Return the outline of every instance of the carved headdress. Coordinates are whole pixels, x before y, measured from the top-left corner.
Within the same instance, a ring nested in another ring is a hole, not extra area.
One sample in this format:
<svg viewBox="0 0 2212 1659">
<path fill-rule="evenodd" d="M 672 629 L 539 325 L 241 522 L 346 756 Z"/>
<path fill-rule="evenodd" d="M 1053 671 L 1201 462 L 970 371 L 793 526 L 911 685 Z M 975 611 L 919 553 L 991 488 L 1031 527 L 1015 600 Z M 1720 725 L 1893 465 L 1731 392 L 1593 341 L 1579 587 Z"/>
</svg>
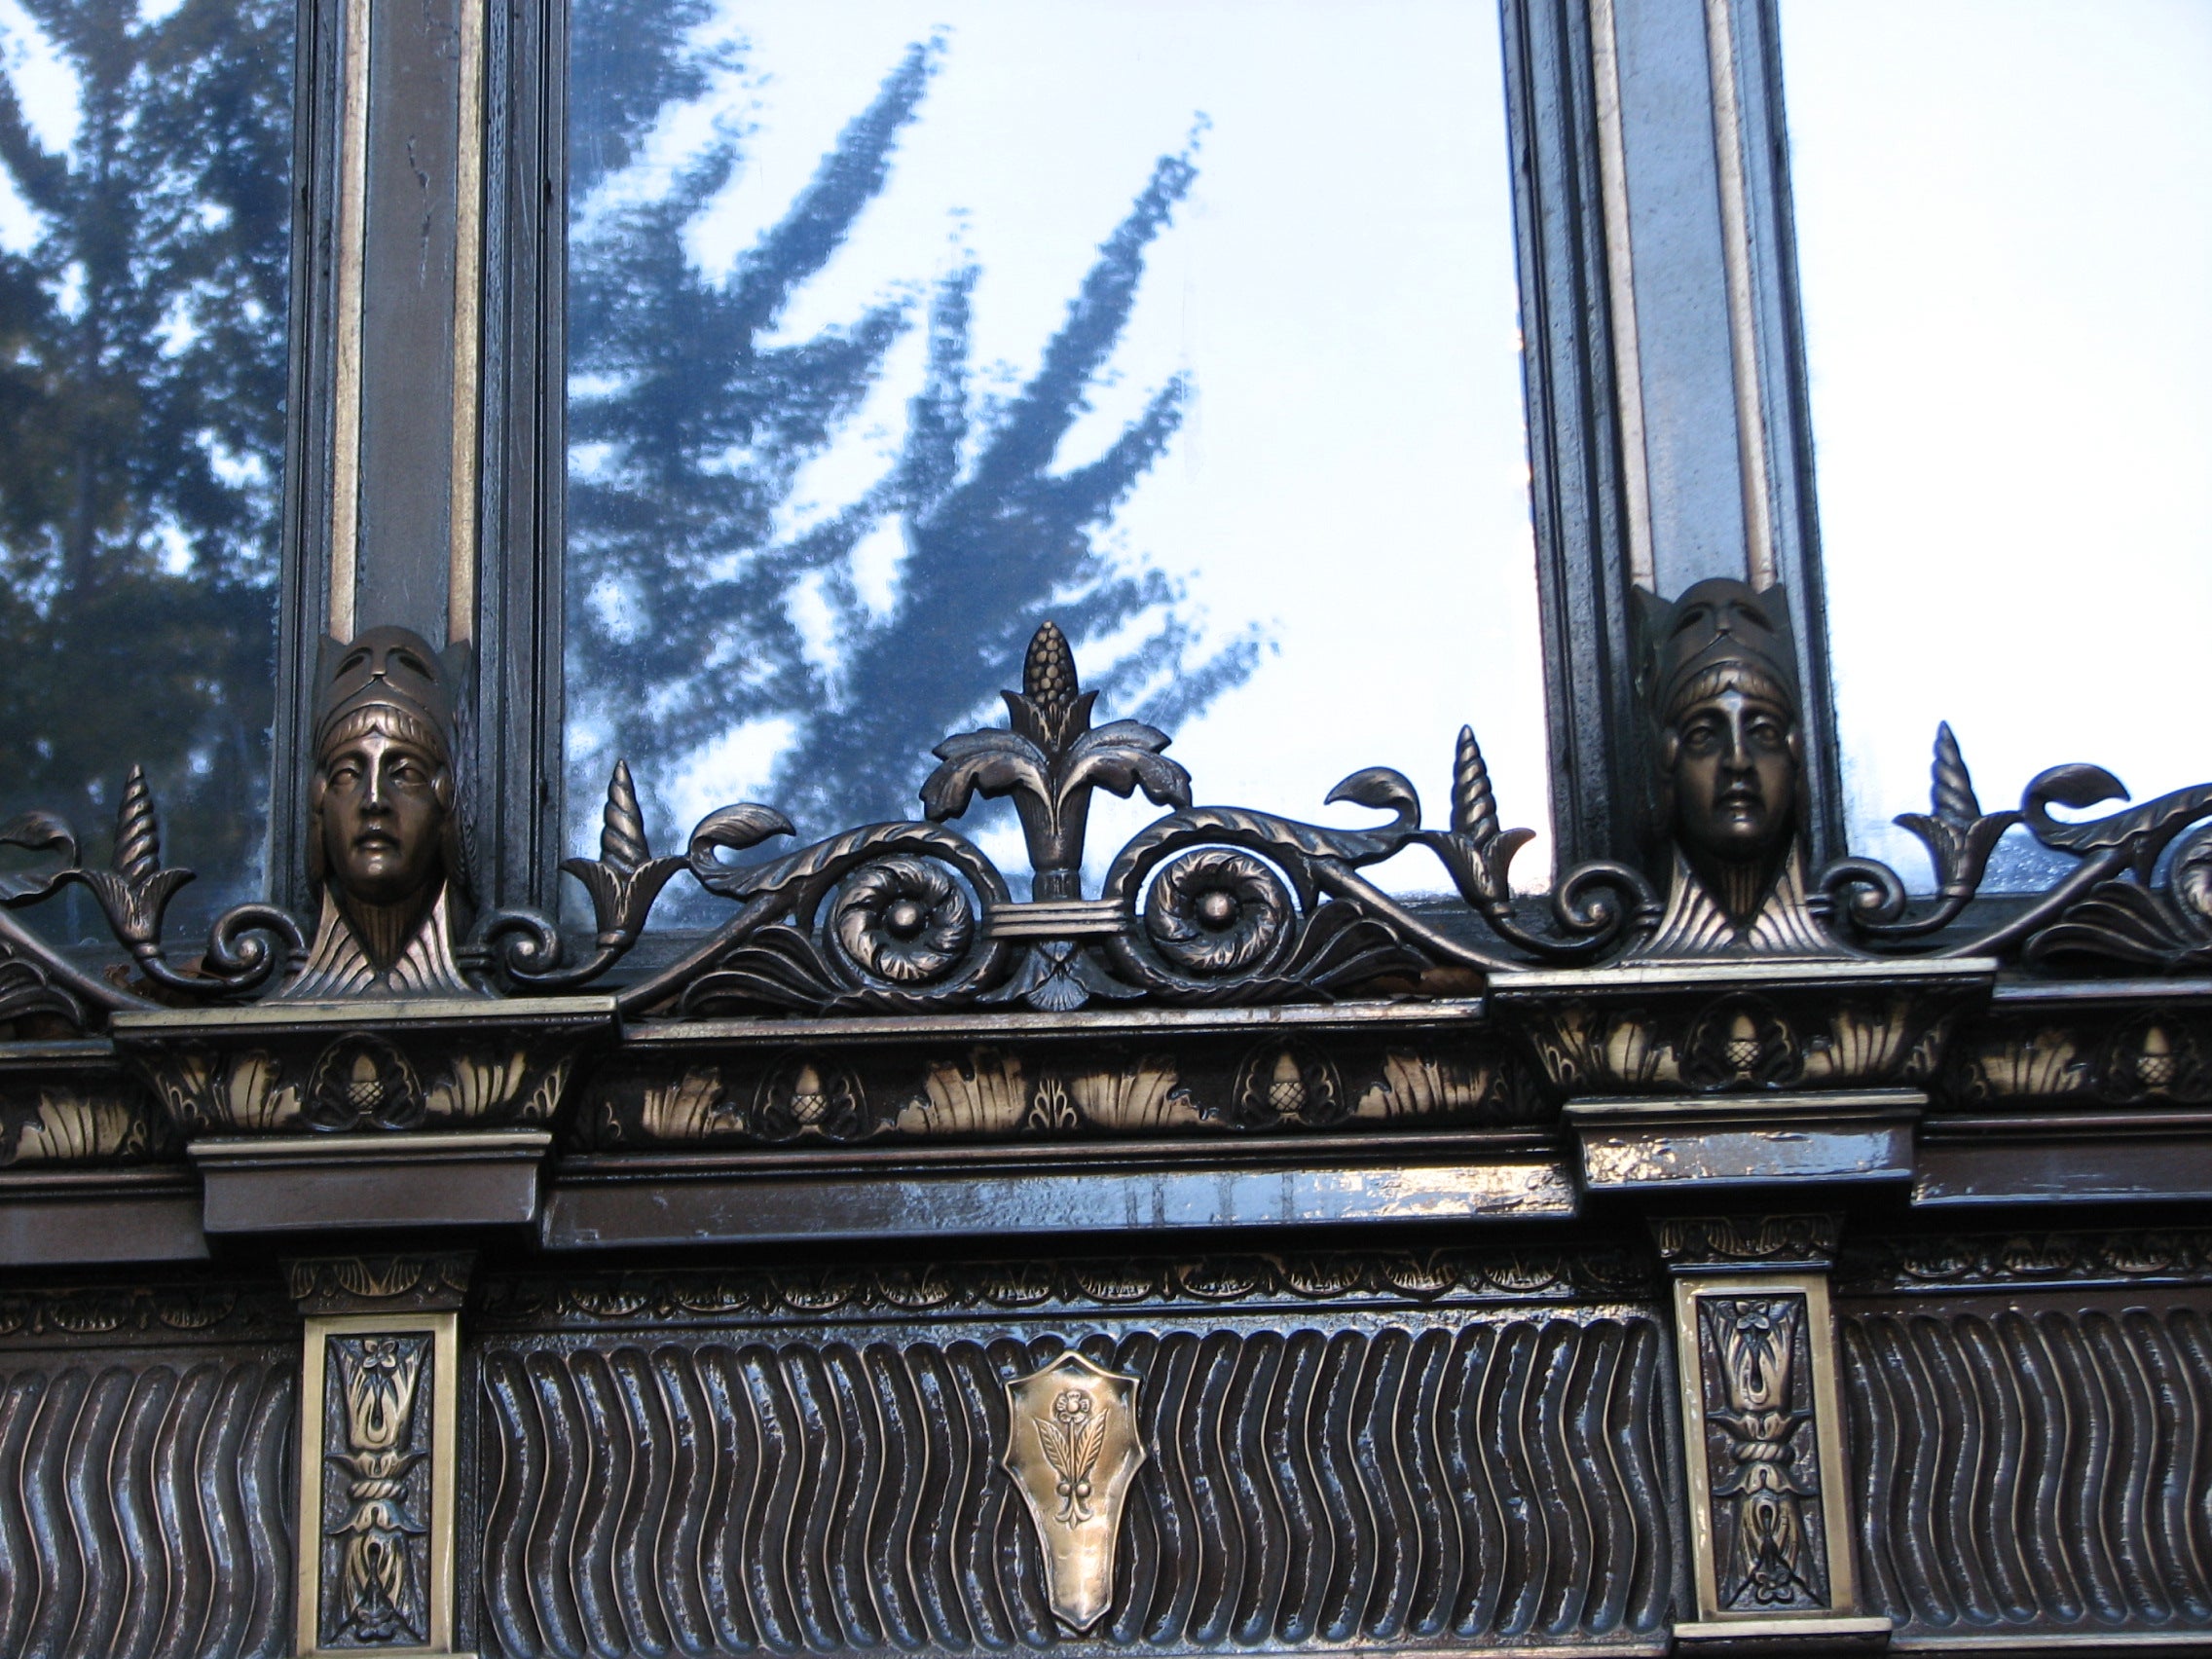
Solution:
<svg viewBox="0 0 2212 1659">
<path fill-rule="evenodd" d="M 1765 700 L 1788 712 L 1793 721 L 1801 718 L 1798 670 L 1784 592 L 1779 586 L 1758 591 L 1734 578 L 1718 577 L 1698 581 L 1670 604 L 1639 590 L 1644 640 L 1641 689 L 1655 723 L 1664 727 L 1694 704 L 1731 689 Z"/>
<path fill-rule="evenodd" d="M 437 653 L 421 636 L 403 627 L 384 625 L 369 629 L 342 647 L 326 644 L 326 670 L 314 716 L 314 753 L 318 765 L 340 746 L 373 730 L 407 741 L 433 757 L 441 768 L 440 802 L 446 814 L 442 852 L 446 878 L 465 891 L 468 885 L 455 770 L 459 743 L 454 687 L 461 673 L 463 646 Z M 311 876 L 319 887 L 328 875 L 320 821 L 320 790 L 312 801 L 308 852 Z"/>
<path fill-rule="evenodd" d="M 307 843 L 311 875 L 321 893 L 321 913 L 307 963 L 277 995 L 288 998 L 470 995 L 479 993 L 459 967 L 454 948 L 452 894 L 467 892 L 467 872 L 456 763 L 460 756 L 455 690 L 464 664 L 464 646 L 437 653 L 419 635 L 398 626 L 379 626 L 329 651 L 313 725 L 315 765 Z M 402 874 L 407 892 L 361 891 L 336 866 L 326 829 L 362 810 L 355 781 L 337 819 L 331 819 L 332 767 L 349 749 L 374 736 L 416 750 L 431 764 L 429 794 L 436 811 L 405 829 L 387 806 L 378 809 L 380 828 L 350 844 L 382 835 L 385 856 L 407 835 L 435 836 L 436 859 Z"/>
</svg>

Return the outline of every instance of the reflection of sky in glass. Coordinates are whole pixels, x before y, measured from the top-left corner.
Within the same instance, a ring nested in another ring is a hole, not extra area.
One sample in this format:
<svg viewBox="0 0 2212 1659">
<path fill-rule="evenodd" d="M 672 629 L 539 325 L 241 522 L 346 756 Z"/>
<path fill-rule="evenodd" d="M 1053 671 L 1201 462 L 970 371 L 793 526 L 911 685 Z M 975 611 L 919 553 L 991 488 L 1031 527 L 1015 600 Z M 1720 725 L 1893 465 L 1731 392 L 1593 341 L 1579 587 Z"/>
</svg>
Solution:
<svg viewBox="0 0 2212 1659">
<path fill-rule="evenodd" d="M 2067 760 L 2106 764 L 2141 798 L 2212 776 L 2201 697 L 2212 598 L 2212 5 L 2174 0 L 1782 0 L 1783 39 L 1825 560 L 1853 842 L 1924 878 L 1925 861 L 1890 816 L 1925 808 L 1927 749 L 1938 718 L 1954 724 L 1985 807 L 2010 805 L 2035 772 Z"/>
<path fill-rule="evenodd" d="M 727 27 L 750 42 L 749 81 L 665 126 L 655 154 L 609 188 L 651 194 L 717 114 L 748 124 L 743 174 L 693 233 L 693 255 L 707 271 L 723 270 L 784 213 L 825 152 L 909 43 L 941 29 L 945 55 L 882 194 L 780 325 L 792 340 L 853 317 L 867 301 L 977 259 L 975 357 L 1011 390 L 1029 375 L 1091 261 L 1159 156 L 1179 149 L 1201 119 L 1197 186 L 1148 256 L 1144 286 L 1106 385 L 1059 451 L 1061 466 L 1089 460 L 1180 370 L 1196 387 L 1189 419 L 1114 520 L 1120 560 L 1178 578 L 1212 642 L 1231 643 L 1256 623 L 1272 642 L 1252 677 L 1171 735 L 1198 797 L 1352 823 L 1374 815 L 1320 806 L 1328 788 L 1361 765 L 1392 764 L 1416 779 L 1432 821 L 1446 813 L 1454 733 L 1474 723 L 1512 821 L 1546 825 L 1546 780 L 1501 85 L 1494 13 L 1461 0 L 958 1 L 788 0 L 729 7 Z M 788 530 L 857 497 L 899 449 L 927 343 L 910 330 L 842 440 L 800 477 Z M 786 730 L 764 719 L 700 751 L 669 795 L 680 823 L 762 791 Z M 1100 797 L 1088 839 L 1094 867 L 1158 808 Z M 903 545 L 892 524 L 860 550 L 860 586 L 889 594 Z M 597 780 L 571 783 L 573 835 L 593 832 Z M 985 838 L 993 856 L 1021 866 L 1011 824 Z M 1408 859 L 1400 882 L 1434 889 L 1443 878 Z M 1078 643 L 1079 662 L 1103 667 L 1115 642 Z M 1542 843 L 1523 855 L 1522 879 L 1542 873 Z"/>
<path fill-rule="evenodd" d="M 104 862 L 129 769 L 143 765 L 159 809 L 166 861 L 202 871 L 166 910 L 172 948 L 263 885 L 285 376 L 293 9 L 287 0 L 148 0 L 136 6 L 32 6 L 0 0 L 0 73 L 14 127 L 0 164 L 0 287 L 7 338 L 0 364 L 0 819 L 33 808 L 68 819 L 89 864 Z M 51 934 L 83 940 L 102 934 L 91 896 L 75 887 L 33 918 Z M 52 864 L 6 849 L 0 866 Z"/>
</svg>

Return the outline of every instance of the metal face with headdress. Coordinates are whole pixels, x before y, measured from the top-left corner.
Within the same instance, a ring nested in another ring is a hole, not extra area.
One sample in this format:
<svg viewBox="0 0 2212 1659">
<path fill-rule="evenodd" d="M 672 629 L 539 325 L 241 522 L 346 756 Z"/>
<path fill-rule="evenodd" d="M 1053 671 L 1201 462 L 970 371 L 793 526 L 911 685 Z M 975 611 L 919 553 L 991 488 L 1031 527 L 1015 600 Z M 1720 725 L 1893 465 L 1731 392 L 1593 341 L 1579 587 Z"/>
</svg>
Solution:
<svg viewBox="0 0 2212 1659">
<path fill-rule="evenodd" d="M 1732 578 L 1710 578 L 1694 585 L 1670 604 L 1644 596 L 1641 691 L 1653 722 L 1657 818 L 1673 843 L 1673 880 L 1665 919 L 1639 956 L 1677 958 L 1721 955 L 1832 955 L 1835 949 L 1806 908 L 1800 829 L 1804 818 L 1801 719 L 1796 659 L 1781 589 L 1756 590 Z"/>
<path fill-rule="evenodd" d="M 389 626 L 370 629 L 336 652 L 315 710 L 315 772 L 310 798 L 309 871 L 322 893 L 320 921 L 306 969 L 280 993 L 287 997 L 478 995 L 455 963 L 451 931 L 451 894 L 464 879 L 455 764 L 454 668 L 411 630 Z"/>
</svg>

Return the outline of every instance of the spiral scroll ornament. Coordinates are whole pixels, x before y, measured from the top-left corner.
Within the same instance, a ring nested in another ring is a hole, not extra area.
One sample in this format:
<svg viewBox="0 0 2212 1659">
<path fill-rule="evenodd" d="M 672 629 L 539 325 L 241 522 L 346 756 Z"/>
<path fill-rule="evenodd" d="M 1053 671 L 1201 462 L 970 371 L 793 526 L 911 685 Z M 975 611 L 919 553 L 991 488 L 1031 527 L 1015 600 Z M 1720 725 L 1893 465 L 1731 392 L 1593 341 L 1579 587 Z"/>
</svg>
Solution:
<svg viewBox="0 0 2212 1659">
<path fill-rule="evenodd" d="M 966 954 L 975 937 L 974 907 L 958 883 L 944 870 L 922 860 L 903 856 L 881 859 L 857 870 L 841 887 L 829 917 L 829 936 L 846 965 L 875 978 L 903 986 L 923 985 L 948 975 Z"/>
<path fill-rule="evenodd" d="M 1144 917 L 1147 935 L 1160 954 L 1178 969 L 1200 977 L 1244 973 L 1271 960 L 1279 951 L 1295 917 L 1290 894 L 1272 868 L 1248 853 L 1211 847 L 1181 855 L 1161 867 L 1147 895 Z"/>
</svg>

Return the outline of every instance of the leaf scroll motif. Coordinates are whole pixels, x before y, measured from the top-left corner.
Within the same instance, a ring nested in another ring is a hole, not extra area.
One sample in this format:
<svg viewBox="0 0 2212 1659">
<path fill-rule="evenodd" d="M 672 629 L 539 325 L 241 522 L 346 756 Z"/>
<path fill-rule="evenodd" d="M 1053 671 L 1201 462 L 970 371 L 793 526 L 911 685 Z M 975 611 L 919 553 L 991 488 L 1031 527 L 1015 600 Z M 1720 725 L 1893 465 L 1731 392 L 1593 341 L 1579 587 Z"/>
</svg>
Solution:
<svg viewBox="0 0 2212 1659">
<path fill-rule="evenodd" d="M 1720 1431 L 1712 1457 L 1721 1605 L 1732 1610 L 1770 1610 L 1826 1605 L 1826 1583 L 1817 1524 L 1806 1513 L 1806 1499 L 1820 1497 L 1818 1482 L 1798 1442 L 1813 1414 L 1798 1401 L 1806 1386 L 1798 1347 L 1806 1307 L 1801 1297 L 1704 1298 L 1699 1307 L 1700 1339 L 1709 1393 L 1719 1393 L 1707 1410 L 1707 1421 Z"/>
<path fill-rule="evenodd" d="M 1093 1490 L 1092 1479 L 1107 1432 L 1105 1417 L 1094 1413 L 1089 1395 L 1080 1390 L 1062 1390 L 1053 1401 L 1051 1417 L 1033 1417 L 1031 1420 L 1048 1462 L 1059 1477 L 1055 1489 L 1062 1501 L 1056 1518 L 1061 1525 L 1074 1526 L 1096 1519 L 1090 1504 Z"/>
</svg>

